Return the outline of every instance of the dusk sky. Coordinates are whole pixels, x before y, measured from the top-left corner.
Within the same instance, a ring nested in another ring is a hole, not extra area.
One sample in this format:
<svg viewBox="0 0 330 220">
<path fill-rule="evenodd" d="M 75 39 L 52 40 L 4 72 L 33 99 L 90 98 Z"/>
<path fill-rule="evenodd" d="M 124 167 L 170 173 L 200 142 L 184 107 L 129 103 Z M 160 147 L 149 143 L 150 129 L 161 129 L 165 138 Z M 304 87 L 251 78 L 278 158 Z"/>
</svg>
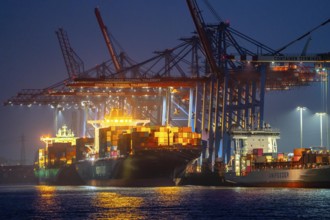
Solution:
<svg viewBox="0 0 330 220">
<path fill-rule="evenodd" d="M 0 99 L 2 103 L 22 89 L 37 89 L 46 87 L 67 78 L 67 73 L 55 31 L 60 27 L 67 31 L 71 45 L 79 56 L 85 61 L 85 70 L 110 59 L 94 13 L 94 8 L 99 7 L 104 21 L 110 31 L 128 55 L 137 62 L 143 61 L 153 56 L 154 51 L 173 47 L 181 43 L 177 40 L 182 37 L 189 37 L 194 30 L 194 25 L 187 6 L 185 0 L 116 0 L 100 1 L 92 0 L 88 1 L 68 0 L 2 0 L 0 10 L 0 78 Z M 228 1 L 214 0 L 209 0 L 221 18 L 229 22 L 233 28 L 275 49 L 281 47 L 330 18 L 330 1 L 326 0 L 311 1 L 307 0 L 270 0 L 266 1 L 254 0 L 247 1 L 239 0 Z M 308 87 L 298 88 L 288 91 L 280 91 L 267 93 L 266 98 L 265 120 L 270 123 L 272 127 L 280 129 L 282 138 L 278 142 L 280 152 L 289 152 L 300 145 L 300 133 L 299 114 L 295 107 L 300 105 L 309 108 L 304 113 L 304 147 L 320 145 L 320 133 L 319 118 L 313 115 L 317 112 L 324 111 L 321 106 L 321 84 L 317 83 Z M 42 134 L 54 134 L 53 127 L 53 113 L 48 106 L 40 107 L 0 106 L 0 158 L 20 160 L 20 138 L 24 133 L 27 161 L 32 164 L 36 150 L 44 144 L 38 140 Z M 327 25 L 313 33 L 308 53 L 330 52 L 330 24 Z M 288 48 L 285 53 L 301 53 L 307 38 Z M 216 21 L 202 1 L 198 1 L 203 12 L 204 20 L 211 23 Z M 326 145 L 326 126 L 323 127 L 324 143 Z"/>
</svg>

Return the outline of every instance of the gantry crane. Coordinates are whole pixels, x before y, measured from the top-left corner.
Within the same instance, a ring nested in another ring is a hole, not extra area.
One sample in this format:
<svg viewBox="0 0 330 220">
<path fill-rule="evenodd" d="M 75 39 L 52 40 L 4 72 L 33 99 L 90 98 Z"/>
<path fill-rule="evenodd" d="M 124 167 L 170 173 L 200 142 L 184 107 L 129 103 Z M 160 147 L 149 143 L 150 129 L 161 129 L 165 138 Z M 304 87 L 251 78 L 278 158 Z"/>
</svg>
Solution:
<svg viewBox="0 0 330 220">
<path fill-rule="evenodd" d="M 205 23 L 196 2 L 192 0 L 186 0 L 199 36 L 181 39 L 180 45 L 161 51 L 157 51 L 155 56 L 138 63 L 126 58 L 128 65 L 123 65 L 114 50 L 110 51 L 109 46 L 113 48 L 109 35 L 98 10 L 94 9 L 112 59 L 88 70 L 81 71 L 82 66 L 73 59 L 73 51 L 63 31 L 61 48 L 65 48 L 68 64 L 76 62 L 74 66 L 67 65 L 69 77 L 53 86 L 38 90 L 23 90 L 16 96 L 6 101 L 4 105 L 50 105 L 61 108 L 82 109 L 100 109 L 106 106 L 117 107 L 119 101 L 127 105 L 141 107 L 135 109 L 133 113 L 137 115 L 150 117 L 154 123 L 172 124 L 181 122 L 194 128 L 209 128 L 210 134 L 210 146 L 217 152 L 221 142 L 225 147 L 224 151 L 228 156 L 230 152 L 230 130 L 236 127 L 251 129 L 262 127 L 264 122 L 263 116 L 264 95 L 266 90 L 283 89 L 299 86 L 324 79 L 315 71 L 308 67 L 291 68 L 282 67 L 277 63 L 295 63 L 294 58 L 282 55 L 282 51 L 275 50 L 249 37 L 230 27 L 230 24 L 222 21 L 215 25 L 209 25 Z M 322 65 L 329 60 L 329 54 L 321 54 L 311 61 Z M 259 52 L 254 52 L 247 47 L 243 47 L 236 38 L 242 39 L 246 42 L 257 47 Z M 223 155 L 211 154 L 217 157 Z M 286 74 L 289 69 L 292 73 Z"/>
<path fill-rule="evenodd" d="M 240 126 L 246 128 L 250 128 L 261 127 L 263 122 L 264 94 L 265 81 L 266 81 L 265 67 L 260 66 L 261 73 L 257 74 L 255 68 L 251 66 L 251 72 L 253 72 L 257 80 L 242 77 L 238 79 L 236 73 L 241 72 L 242 65 L 239 67 L 237 63 L 233 62 L 227 48 L 231 47 L 242 57 L 249 55 L 255 55 L 254 53 L 240 46 L 229 29 L 229 24 L 225 22 L 221 22 L 217 25 L 209 26 L 204 22 L 196 1 L 191 0 L 187 0 L 187 4 L 189 9 L 202 45 L 205 52 L 207 60 L 210 65 L 211 76 L 208 84 L 210 89 L 206 91 L 206 84 L 204 84 L 203 95 L 203 109 L 202 122 L 207 122 L 207 125 L 201 124 L 202 129 L 208 128 L 209 134 L 209 149 L 211 152 L 211 157 L 218 157 L 220 142 L 225 146 L 230 146 L 230 141 L 229 132 L 233 126 Z M 230 153 L 230 147 L 224 150 L 225 153 L 224 157 L 229 157 Z M 258 45 L 266 49 L 272 51 L 271 49 L 260 44 Z"/>
<path fill-rule="evenodd" d="M 309 82 L 326 80 L 315 70 L 315 66 L 310 67 L 296 63 L 312 62 L 314 64 L 320 63 L 324 64 L 330 60 L 329 54 L 320 54 L 316 56 L 285 56 L 282 51 L 295 42 L 300 40 L 307 36 L 313 31 L 326 24 L 329 23 L 329 19 L 297 39 L 291 42 L 278 50 L 273 49 L 249 37 L 230 27 L 229 23 L 220 20 L 218 24 L 214 25 L 208 25 L 204 21 L 198 6 L 196 0 L 186 0 L 190 12 L 197 32 L 202 45 L 205 52 L 207 61 L 210 67 L 210 73 L 209 82 L 204 84 L 203 95 L 203 104 L 202 119 L 201 129 L 208 128 L 209 132 L 209 148 L 212 151 L 210 155 L 216 157 L 221 143 L 223 147 L 223 153 L 222 158 L 228 160 L 231 153 L 231 146 L 230 133 L 233 128 L 254 129 L 258 129 L 264 127 L 264 105 L 265 91 L 275 89 L 287 89 L 294 86 L 308 85 Z M 255 52 L 239 44 L 242 40 L 257 47 L 259 51 Z M 283 67 L 283 63 L 289 63 L 289 65 Z M 208 84 L 209 91 L 205 91 Z M 240 37 L 240 41 L 235 39 Z"/>
<path fill-rule="evenodd" d="M 193 99 L 187 98 L 192 94 L 187 91 L 205 80 L 205 77 L 200 77 L 198 69 L 198 64 L 191 64 L 188 57 L 191 56 L 191 59 L 197 61 L 200 56 L 196 54 L 198 51 L 198 46 L 197 37 L 190 38 L 192 39 L 184 38 L 179 45 L 169 50 L 157 52 L 155 56 L 147 60 L 140 63 L 134 63 L 121 71 L 128 75 L 123 77 L 112 69 L 112 62 L 106 62 L 96 66 L 77 75 L 64 80 L 54 85 L 41 89 L 25 89 L 19 92 L 16 96 L 9 99 L 3 104 L 8 105 L 24 105 L 28 106 L 37 105 L 48 105 L 54 107 L 55 110 L 60 109 L 69 109 L 77 111 L 83 109 L 86 113 L 86 108 L 93 108 L 102 109 L 99 103 L 111 107 L 118 107 L 118 100 L 124 100 L 129 106 L 140 106 L 132 112 L 137 116 L 149 117 L 155 123 L 159 124 L 180 123 L 176 125 L 187 125 L 192 118 L 192 112 L 187 110 Z M 182 114 L 174 115 L 175 109 L 180 109 Z M 170 102 L 173 102 L 173 108 L 168 108 Z M 180 97 L 185 97 L 184 103 Z M 132 78 L 132 76 L 138 76 L 138 78 Z M 191 74 L 187 73 L 190 68 Z M 163 62 L 163 65 L 158 65 Z"/>
</svg>

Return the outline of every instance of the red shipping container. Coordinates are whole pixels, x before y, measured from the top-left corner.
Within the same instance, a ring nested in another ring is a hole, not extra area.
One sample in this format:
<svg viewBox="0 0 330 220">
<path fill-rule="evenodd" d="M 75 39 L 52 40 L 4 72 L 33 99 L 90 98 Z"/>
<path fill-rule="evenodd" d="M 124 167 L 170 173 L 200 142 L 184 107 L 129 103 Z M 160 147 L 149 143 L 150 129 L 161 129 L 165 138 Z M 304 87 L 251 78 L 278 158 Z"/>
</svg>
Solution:
<svg viewBox="0 0 330 220">
<path fill-rule="evenodd" d="M 253 155 L 260 156 L 264 155 L 263 154 L 263 148 L 256 148 L 254 149 L 253 150 Z"/>
</svg>

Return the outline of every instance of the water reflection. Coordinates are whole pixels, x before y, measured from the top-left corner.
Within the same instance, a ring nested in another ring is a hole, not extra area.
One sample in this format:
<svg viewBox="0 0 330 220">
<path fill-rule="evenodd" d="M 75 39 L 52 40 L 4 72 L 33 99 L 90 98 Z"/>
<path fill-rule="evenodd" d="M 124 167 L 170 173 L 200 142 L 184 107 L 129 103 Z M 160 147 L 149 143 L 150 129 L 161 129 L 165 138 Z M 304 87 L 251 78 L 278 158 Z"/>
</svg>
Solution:
<svg viewBox="0 0 330 220">
<path fill-rule="evenodd" d="M 52 186 L 36 186 L 37 198 L 36 198 L 34 206 L 37 213 L 43 213 L 47 215 L 46 213 L 55 213 L 59 212 L 60 208 L 56 195 L 56 187 Z"/>
<path fill-rule="evenodd" d="M 92 207 L 93 206 L 97 209 L 97 213 L 90 214 L 89 218 L 95 219 L 96 218 L 101 218 L 122 219 L 144 219 L 143 214 L 139 209 L 142 205 L 143 199 L 139 197 L 127 196 L 118 193 L 110 192 L 97 192 L 91 203 Z"/>
<path fill-rule="evenodd" d="M 40 198 L 39 200 L 43 207 L 44 206 L 50 206 L 54 205 L 55 202 L 54 199 L 56 191 L 56 188 L 53 186 L 36 186 L 37 191 Z"/>
<path fill-rule="evenodd" d="M 1 219 L 121 219 L 295 219 L 299 218 L 308 219 L 329 219 L 330 201 L 330 189 L 303 189 L 269 188 L 246 188 L 192 187 L 127 188 L 113 187 L 87 187 L 29 186 L 25 187 L 9 186 L 0 188 L 0 195 Z"/>
<path fill-rule="evenodd" d="M 181 198 L 183 190 L 183 188 L 177 187 L 157 187 L 159 188 L 155 188 L 155 192 L 158 194 L 157 197 L 160 202 L 164 205 L 167 206 L 173 206 L 180 205 Z"/>
</svg>

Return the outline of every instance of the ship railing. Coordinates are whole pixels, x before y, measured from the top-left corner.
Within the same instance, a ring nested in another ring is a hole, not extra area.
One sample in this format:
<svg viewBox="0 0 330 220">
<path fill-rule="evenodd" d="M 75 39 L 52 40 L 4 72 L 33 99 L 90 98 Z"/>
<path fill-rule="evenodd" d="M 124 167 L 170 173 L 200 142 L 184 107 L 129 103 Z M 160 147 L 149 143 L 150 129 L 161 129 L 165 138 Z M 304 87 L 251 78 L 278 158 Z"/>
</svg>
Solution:
<svg viewBox="0 0 330 220">
<path fill-rule="evenodd" d="M 293 169 L 311 169 L 320 168 L 324 166 L 329 166 L 330 164 L 328 163 L 313 163 L 303 164 L 299 162 L 295 162 L 292 161 L 288 162 L 284 165 L 275 165 L 271 166 L 267 164 L 261 165 L 260 165 L 257 167 L 252 167 L 251 171 L 260 171 L 265 170 L 288 169 L 288 170 Z"/>
<path fill-rule="evenodd" d="M 236 129 L 232 129 L 231 132 L 254 132 L 252 131 L 261 132 L 275 132 L 279 133 L 280 131 L 279 129 L 275 128 L 258 128 L 254 129 L 248 128 L 234 128 Z"/>
</svg>

